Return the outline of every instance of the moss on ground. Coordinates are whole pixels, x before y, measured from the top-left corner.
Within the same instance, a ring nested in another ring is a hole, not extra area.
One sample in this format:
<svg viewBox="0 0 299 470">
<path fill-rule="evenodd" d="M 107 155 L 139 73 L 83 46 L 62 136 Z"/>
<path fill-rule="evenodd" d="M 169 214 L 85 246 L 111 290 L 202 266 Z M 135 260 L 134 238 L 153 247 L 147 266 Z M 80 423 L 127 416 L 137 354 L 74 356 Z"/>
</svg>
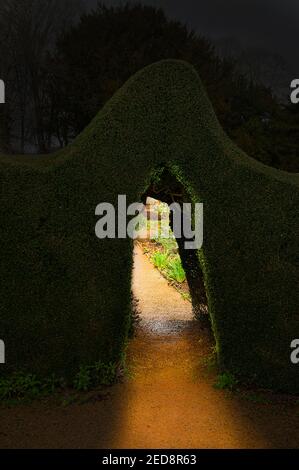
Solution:
<svg viewBox="0 0 299 470">
<path fill-rule="evenodd" d="M 100 361 L 105 364 L 116 363 L 120 358 L 129 328 L 132 254 L 132 242 L 125 239 L 98 240 L 95 235 L 95 208 L 101 202 L 117 203 L 117 194 L 126 194 L 129 203 L 139 200 L 149 186 L 155 174 L 165 167 L 183 186 L 191 201 L 204 203 L 204 246 L 199 255 L 204 276 L 219 361 L 224 369 L 244 379 L 269 387 L 299 392 L 299 369 L 290 363 L 290 342 L 299 336 L 298 291 L 298 233 L 299 177 L 264 166 L 247 156 L 230 141 L 221 129 L 198 76 L 192 67 L 181 61 L 164 61 L 149 66 L 130 79 L 104 107 L 80 136 L 66 149 L 50 156 L 0 156 L 1 199 L 0 210 L 1 228 L 0 337 L 5 340 L 7 364 L 1 368 L 1 375 L 20 370 L 42 376 L 58 375 L 73 379 L 80 368 Z"/>
</svg>

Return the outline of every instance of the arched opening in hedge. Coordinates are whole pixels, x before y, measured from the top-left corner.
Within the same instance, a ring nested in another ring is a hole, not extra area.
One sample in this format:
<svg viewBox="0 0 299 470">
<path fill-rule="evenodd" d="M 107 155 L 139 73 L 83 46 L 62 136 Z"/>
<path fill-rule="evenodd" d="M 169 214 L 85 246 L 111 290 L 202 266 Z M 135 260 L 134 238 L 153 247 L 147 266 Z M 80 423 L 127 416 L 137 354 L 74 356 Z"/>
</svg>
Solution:
<svg viewBox="0 0 299 470">
<path fill-rule="evenodd" d="M 196 249 L 185 249 L 186 240 L 182 229 L 181 237 L 174 237 L 177 243 L 180 260 L 185 273 L 192 303 L 193 312 L 196 318 L 205 326 L 211 326 L 208 307 L 208 297 L 207 297 L 203 271 L 201 266 L 200 257 L 200 250 Z M 192 205 L 192 198 L 190 194 L 185 188 L 183 184 L 165 167 L 161 166 L 155 173 L 155 175 L 147 189 L 142 196 L 142 202 L 146 205 L 147 198 L 150 197 L 165 203 L 169 206 L 174 203 L 178 204 L 182 208 L 184 203 L 188 203 Z M 172 234 L 173 232 L 173 211 L 169 212 L 169 225 Z"/>
<path fill-rule="evenodd" d="M 131 290 L 132 243 L 127 239 L 98 240 L 95 235 L 95 207 L 103 201 L 116 205 L 119 194 L 126 194 L 129 203 L 137 201 L 151 185 L 152 171 L 159 165 L 167 169 L 183 186 L 191 203 L 204 202 L 204 248 L 199 255 L 220 365 L 245 380 L 276 389 L 299 392 L 299 370 L 290 360 L 290 344 L 299 332 L 298 301 L 298 234 L 299 179 L 297 174 L 290 174 L 264 166 L 243 153 L 228 137 L 220 126 L 200 79 L 192 66 L 183 62 L 169 60 L 154 64 L 136 74 L 121 88 L 70 146 L 48 157 L 0 156 L 1 202 L 1 238 L 0 329 L 9 359 L 0 372 L 5 375 L 22 370 L 41 376 L 56 375 L 73 379 L 80 367 L 100 361 L 105 364 L 118 361 L 123 354 L 129 317 Z"/>
</svg>

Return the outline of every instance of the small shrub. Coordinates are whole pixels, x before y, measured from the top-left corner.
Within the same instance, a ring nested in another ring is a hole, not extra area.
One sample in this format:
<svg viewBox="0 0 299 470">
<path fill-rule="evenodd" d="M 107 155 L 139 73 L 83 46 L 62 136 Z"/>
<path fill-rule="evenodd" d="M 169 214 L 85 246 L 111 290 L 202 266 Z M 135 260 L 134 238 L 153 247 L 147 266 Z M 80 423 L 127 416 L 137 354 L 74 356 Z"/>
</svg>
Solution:
<svg viewBox="0 0 299 470">
<path fill-rule="evenodd" d="M 155 267 L 161 270 L 166 269 L 168 265 L 168 256 L 166 253 L 156 252 L 152 255 L 151 259 Z"/>
<path fill-rule="evenodd" d="M 81 366 L 79 371 L 76 375 L 73 384 L 74 388 L 79 391 L 86 391 L 94 387 L 101 385 L 111 385 L 115 381 L 117 374 L 117 365 L 112 363 L 105 364 L 100 361 L 91 366 Z"/>
<path fill-rule="evenodd" d="M 213 386 L 217 389 L 222 390 L 227 389 L 231 391 L 233 391 L 236 387 L 238 383 L 238 380 L 231 373 L 225 372 L 225 373 L 218 375 L 216 384 Z"/>
<path fill-rule="evenodd" d="M 179 283 L 183 283 L 186 279 L 186 275 L 184 270 L 182 266 L 180 258 L 175 258 L 170 260 L 167 264 L 167 274 L 168 278 L 174 281 Z"/>
<path fill-rule="evenodd" d="M 178 250 L 178 246 L 176 241 L 173 235 L 168 238 L 158 237 L 154 239 L 155 242 L 163 247 L 164 250 L 168 255 L 177 254 Z"/>
<path fill-rule="evenodd" d="M 9 378 L 0 378 L 0 402 L 17 402 L 23 400 L 30 400 L 47 396 L 52 394 L 56 391 L 66 386 L 66 384 L 62 379 L 58 379 L 53 373 L 48 379 L 38 379 L 36 375 L 32 374 L 26 374 L 23 372 L 13 373 Z M 110 385 L 116 380 L 118 368 L 117 365 L 112 363 L 105 364 L 101 362 L 97 362 L 92 366 L 81 366 L 79 371 L 76 375 L 73 382 L 73 387 L 78 391 L 86 391 L 98 385 Z"/>
<path fill-rule="evenodd" d="M 12 374 L 10 377 L 0 379 L 0 400 L 4 401 L 28 399 L 28 400 L 52 394 L 58 389 L 65 385 L 61 379 L 58 379 L 53 373 L 49 378 L 44 380 L 40 380 L 33 374 L 26 374 L 22 372 Z"/>
<path fill-rule="evenodd" d="M 35 375 L 30 374 L 18 373 L 14 373 L 10 378 L 0 380 L 0 399 L 2 400 L 21 399 L 25 397 L 32 398 L 36 397 L 42 393 L 45 388 Z"/>
<path fill-rule="evenodd" d="M 91 376 L 91 372 L 90 367 L 84 366 L 80 366 L 80 370 L 79 371 L 76 375 L 73 384 L 75 389 L 79 391 L 84 391 L 88 390 L 91 386 L 92 381 Z"/>
</svg>

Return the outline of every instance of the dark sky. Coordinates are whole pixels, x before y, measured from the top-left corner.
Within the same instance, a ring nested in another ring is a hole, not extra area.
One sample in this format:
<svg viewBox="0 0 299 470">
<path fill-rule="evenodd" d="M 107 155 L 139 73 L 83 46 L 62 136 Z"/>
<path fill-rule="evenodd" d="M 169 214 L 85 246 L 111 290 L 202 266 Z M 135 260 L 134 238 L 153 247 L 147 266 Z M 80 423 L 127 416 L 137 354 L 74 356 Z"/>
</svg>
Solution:
<svg viewBox="0 0 299 470">
<path fill-rule="evenodd" d="M 189 24 L 193 29 L 212 38 L 234 37 L 244 46 L 258 46 L 280 54 L 288 61 L 294 71 L 299 70 L 299 0 L 192 0 L 141 0 L 141 3 L 162 7 L 168 15 Z M 114 5 L 120 3 L 118 0 L 105 0 L 106 5 Z M 84 0 L 88 4 L 95 4 L 97 0 Z"/>
</svg>

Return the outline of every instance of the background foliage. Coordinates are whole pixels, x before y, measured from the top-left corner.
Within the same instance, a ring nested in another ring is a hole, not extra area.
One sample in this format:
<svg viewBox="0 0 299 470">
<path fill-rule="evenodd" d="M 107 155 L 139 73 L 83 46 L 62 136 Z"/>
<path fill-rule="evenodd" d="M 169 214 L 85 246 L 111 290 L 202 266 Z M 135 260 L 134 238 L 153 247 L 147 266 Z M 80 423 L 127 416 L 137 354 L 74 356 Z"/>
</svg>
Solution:
<svg viewBox="0 0 299 470">
<path fill-rule="evenodd" d="M 78 0 L 22 0 L 2 0 L 0 10 L 0 51 L 1 55 L 0 74 L 8 84 L 7 125 L 11 133 L 5 133 L 6 141 L 2 146 L 11 147 L 14 151 L 47 153 L 58 147 L 65 147 L 86 126 L 104 104 L 129 77 L 145 66 L 162 59 L 179 59 L 187 61 L 193 65 L 203 80 L 219 120 L 225 130 L 234 141 L 254 158 L 266 164 L 289 171 L 299 172 L 298 157 L 299 118 L 294 106 L 278 104 L 271 91 L 255 80 L 252 73 L 241 74 L 239 65 L 232 58 L 220 59 L 209 41 L 189 30 L 181 23 L 167 19 L 162 11 L 149 6 L 135 5 L 108 8 L 100 4 L 96 10 L 79 18 L 83 8 Z"/>
</svg>

